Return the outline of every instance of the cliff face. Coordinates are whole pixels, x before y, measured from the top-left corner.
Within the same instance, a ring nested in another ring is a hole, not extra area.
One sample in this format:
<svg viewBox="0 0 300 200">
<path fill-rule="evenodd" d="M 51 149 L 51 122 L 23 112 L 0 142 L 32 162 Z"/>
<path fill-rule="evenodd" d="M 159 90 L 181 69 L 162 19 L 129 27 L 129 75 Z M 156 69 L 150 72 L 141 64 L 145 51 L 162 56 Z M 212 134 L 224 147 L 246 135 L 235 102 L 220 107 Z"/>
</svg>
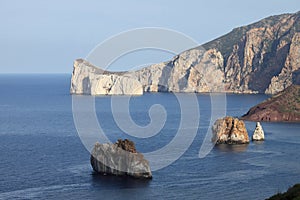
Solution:
<svg viewBox="0 0 300 200">
<path fill-rule="evenodd" d="M 242 119 L 253 121 L 270 121 L 274 122 L 281 121 L 300 122 L 300 85 L 292 85 L 283 91 L 274 96 L 267 100 L 251 108 L 248 113 L 243 116 Z"/>
<path fill-rule="evenodd" d="M 294 82 L 293 76 L 300 67 L 300 12 L 293 14 L 287 14 L 270 17 L 253 24 L 235 29 L 228 34 L 204 45 L 205 49 L 216 49 L 222 54 L 224 62 L 223 68 L 225 76 L 226 90 L 231 91 L 243 91 L 247 90 L 273 94 L 283 90 L 289 86 Z"/>
<path fill-rule="evenodd" d="M 231 32 L 202 46 L 207 50 L 203 51 L 200 47 L 188 50 L 174 57 L 171 61 L 154 65 L 132 72 L 109 72 L 97 69 L 85 61 L 81 60 L 75 60 L 71 89 L 71 93 L 80 94 L 141 94 L 145 91 L 154 92 L 223 92 L 246 93 L 266 93 L 273 94 L 278 93 L 292 84 L 300 82 L 300 12 L 293 14 L 286 14 L 267 18 L 253 24 L 235 29 Z"/>
<path fill-rule="evenodd" d="M 71 88 L 70 90 L 71 94 L 109 95 L 116 94 L 140 95 L 143 94 L 143 88 L 140 82 L 135 78 L 133 73 L 126 72 L 122 73 L 111 73 L 95 67 L 86 61 L 81 59 L 79 59 L 74 62 L 74 68 L 72 76 L 71 84 Z"/>
<path fill-rule="evenodd" d="M 109 95 L 139 95 L 143 94 L 143 91 L 148 92 L 223 92 L 224 90 L 222 86 L 224 78 L 224 74 L 222 70 L 223 61 L 222 60 L 222 56 L 214 50 L 205 51 L 196 49 L 192 49 L 174 57 L 171 61 L 159 64 L 155 64 L 137 71 L 119 72 L 111 72 L 96 68 L 96 67 L 86 61 L 79 59 L 74 62 L 74 67 L 71 85 L 71 93 L 74 94 Z"/>
</svg>

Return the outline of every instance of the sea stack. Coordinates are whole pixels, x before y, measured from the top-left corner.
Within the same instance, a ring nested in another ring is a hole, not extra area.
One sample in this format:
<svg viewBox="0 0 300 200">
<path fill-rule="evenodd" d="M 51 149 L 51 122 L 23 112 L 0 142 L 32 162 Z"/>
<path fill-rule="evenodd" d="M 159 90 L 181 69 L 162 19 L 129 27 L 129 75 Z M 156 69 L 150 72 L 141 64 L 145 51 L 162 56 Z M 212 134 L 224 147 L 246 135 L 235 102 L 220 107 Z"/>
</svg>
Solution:
<svg viewBox="0 0 300 200">
<path fill-rule="evenodd" d="M 211 141 L 217 144 L 245 144 L 249 143 L 249 137 L 245 125 L 243 121 L 232 117 L 228 116 L 221 119 L 218 119 L 214 124 L 212 128 L 213 136 Z"/>
<path fill-rule="evenodd" d="M 264 132 L 262 127 L 259 121 L 258 123 L 257 121 L 256 126 L 254 133 L 252 137 L 252 141 L 263 141 L 264 139 Z"/>
<path fill-rule="evenodd" d="M 135 144 L 131 141 L 126 139 L 121 141 L 120 139 L 114 144 L 108 144 L 110 143 L 101 144 L 97 142 L 94 147 L 91 154 L 91 163 L 93 170 L 97 173 L 104 175 L 126 176 L 135 177 L 133 178 L 152 179 L 152 174 L 150 168 L 149 163 L 142 154 L 136 151 Z"/>
</svg>

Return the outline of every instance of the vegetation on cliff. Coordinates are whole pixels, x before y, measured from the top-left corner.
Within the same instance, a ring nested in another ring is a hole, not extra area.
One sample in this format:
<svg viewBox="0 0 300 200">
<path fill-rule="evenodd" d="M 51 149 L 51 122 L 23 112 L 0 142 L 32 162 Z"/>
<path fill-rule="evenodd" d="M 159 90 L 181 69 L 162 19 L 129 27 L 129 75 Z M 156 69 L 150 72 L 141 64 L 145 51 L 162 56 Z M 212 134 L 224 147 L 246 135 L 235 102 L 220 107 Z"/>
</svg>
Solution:
<svg viewBox="0 0 300 200">
<path fill-rule="evenodd" d="M 293 186 L 294 187 L 289 188 L 287 192 L 283 193 L 279 193 L 273 196 L 266 200 L 300 200 L 300 184 L 297 184 Z"/>
</svg>

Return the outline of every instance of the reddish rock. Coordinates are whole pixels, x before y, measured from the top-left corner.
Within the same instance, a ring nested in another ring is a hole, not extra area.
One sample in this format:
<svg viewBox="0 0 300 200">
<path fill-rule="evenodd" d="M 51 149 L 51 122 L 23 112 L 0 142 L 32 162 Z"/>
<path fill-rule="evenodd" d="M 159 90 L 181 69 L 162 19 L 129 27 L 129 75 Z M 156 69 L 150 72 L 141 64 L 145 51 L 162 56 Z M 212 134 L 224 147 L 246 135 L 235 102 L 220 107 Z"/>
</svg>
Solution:
<svg viewBox="0 0 300 200">
<path fill-rule="evenodd" d="M 282 122 L 286 121 L 291 122 L 300 122 L 300 85 L 292 85 L 282 92 L 251 108 L 241 119 L 252 121 L 261 121 Z"/>
</svg>

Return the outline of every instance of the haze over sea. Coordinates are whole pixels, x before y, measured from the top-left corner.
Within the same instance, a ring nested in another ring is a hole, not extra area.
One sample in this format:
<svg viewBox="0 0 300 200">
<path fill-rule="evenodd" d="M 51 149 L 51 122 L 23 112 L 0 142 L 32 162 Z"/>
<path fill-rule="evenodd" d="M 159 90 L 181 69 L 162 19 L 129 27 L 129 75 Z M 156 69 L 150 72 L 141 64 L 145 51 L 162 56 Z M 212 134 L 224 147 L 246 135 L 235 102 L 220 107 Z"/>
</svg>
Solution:
<svg viewBox="0 0 300 200">
<path fill-rule="evenodd" d="M 252 143 L 248 145 L 228 146 L 217 146 L 203 159 L 198 158 L 198 153 L 209 124 L 210 114 L 210 96 L 206 94 L 197 95 L 201 114 L 198 133 L 193 143 L 185 154 L 173 164 L 163 169 L 153 172 L 153 180 L 147 181 L 115 177 L 95 175 L 91 169 L 89 153 L 82 144 L 75 128 L 72 115 L 72 98 L 69 94 L 70 82 L 70 75 L 0 75 L 0 195 L 0 199 L 120 199 L 232 199 L 263 199 L 285 189 L 300 181 L 300 133 L 300 124 L 286 123 L 262 123 L 267 139 L 261 143 Z M 99 121 L 110 140 L 114 141 L 119 138 L 128 138 L 135 141 L 137 149 L 141 152 L 148 152 L 162 147 L 170 142 L 177 130 L 180 120 L 179 104 L 173 93 L 151 93 L 131 98 L 130 109 L 132 118 L 137 124 L 145 125 L 150 122 L 148 111 L 151 105 L 160 104 L 165 107 L 168 116 L 165 126 L 158 135 L 148 139 L 138 139 L 124 134 L 115 123 L 110 110 L 110 97 L 96 97 L 96 108 Z M 246 112 L 249 108 L 267 98 L 267 95 L 241 95 L 227 94 L 227 115 L 240 116 Z M 246 122 L 249 134 L 253 133 L 255 126 L 254 122 Z"/>
</svg>

